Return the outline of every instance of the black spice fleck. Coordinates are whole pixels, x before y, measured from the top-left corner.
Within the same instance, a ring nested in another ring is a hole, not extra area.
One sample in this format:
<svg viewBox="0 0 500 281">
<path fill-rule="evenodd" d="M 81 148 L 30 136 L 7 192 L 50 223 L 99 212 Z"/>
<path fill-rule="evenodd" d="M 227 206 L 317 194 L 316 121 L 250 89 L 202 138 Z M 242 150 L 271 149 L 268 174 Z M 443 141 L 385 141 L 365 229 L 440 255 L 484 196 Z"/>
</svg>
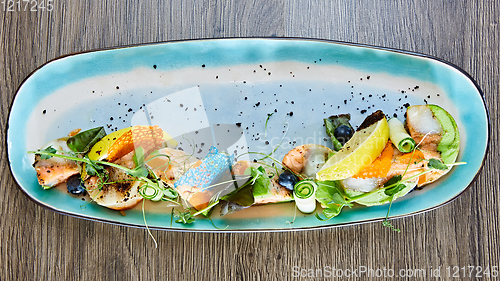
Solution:
<svg viewBox="0 0 500 281">
<path fill-rule="evenodd" d="M 205 64 L 202 64 L 203 69 L 205 66 Z"/>
<path fill-rule="evenodd" d="M 238 123 L 236 123 L 237 128 L 238 127 L 241 127 L 242 123 L 240 122 Z"/>
<path fill-rule="evenodd" d="M 156 69 L 157 67 L 157 65 L 153 65 L 153 68 Z"/>
<path fill-rule="evenodd" d="M 44 109 L 42 113 L 45 114 L 46 114 L 47 111 Z"/>
</svg>

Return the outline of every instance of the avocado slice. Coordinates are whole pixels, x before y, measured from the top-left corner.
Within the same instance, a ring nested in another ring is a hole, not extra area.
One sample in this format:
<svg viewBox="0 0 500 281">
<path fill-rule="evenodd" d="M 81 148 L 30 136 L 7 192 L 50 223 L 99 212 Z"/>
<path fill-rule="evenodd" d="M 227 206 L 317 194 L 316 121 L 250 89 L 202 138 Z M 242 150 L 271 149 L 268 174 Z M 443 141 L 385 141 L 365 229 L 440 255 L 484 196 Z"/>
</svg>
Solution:
<svg viewBox="0 0 500 281">
<path fill-rule="evenodd" d="M 355 202 L 361 205 L 372 206 L 386 204 L 391 202 L 391 196 L 386 195 L 384 189 L 380 189 L 380 190 L 372 194 L 354 201 Z M 409 181 L 404 183 L 406 187 L 394 195 L 393 201 L 405 195 L 415 188 L 417 184 L 417 180 L 413 181 Z M 356 191 L 348 188 L 344 188 L 344 191 L 347 196 L 351 198 L 357 196 L 364 194 L 365 192 Z"/>
<path fill-rule="evenodd" d="M 445 164 L 449 164 L 454 163 L 458 155 L 460 143 L 460 139 L 458 127 L 453 117 L 444 109 L 439 106 L 435 105 L 427 105 L 433 113 L 434 117 L 438 120 L 441 125 L 443 132 L 441 140 L 437 148 L 438 151 L 441 152 L 441 158 Z"/>
</svg>

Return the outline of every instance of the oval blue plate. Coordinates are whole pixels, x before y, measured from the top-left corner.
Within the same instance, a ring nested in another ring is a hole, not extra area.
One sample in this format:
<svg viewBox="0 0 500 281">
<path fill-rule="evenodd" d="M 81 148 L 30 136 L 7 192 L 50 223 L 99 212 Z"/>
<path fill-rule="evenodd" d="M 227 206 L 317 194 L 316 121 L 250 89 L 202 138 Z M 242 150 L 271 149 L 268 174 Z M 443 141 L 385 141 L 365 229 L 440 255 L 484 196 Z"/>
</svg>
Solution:
<svg viewBox="0 0 500 281">
<path fill-rule="evenodd" d="M 253 161 L 248 151 L 269 153 L 276 148 L 275 157 L 279 159 L 293 146 L 305 143 L 328 144 L 321 118 L 340 113 L 351 113 L 353 125 L 358 124 L 370 113 L 378 109 L 403 120 L 406 105 L 430 103 L 441 105 L 453 115 L 459 125 L 462 140 L 459 160 L 468 164 L 456 167 L 442 179 L 422 190 L 415 191 L 393 203 L 389 217 L 400 217 L 424 212 L 446 204 L 464 192 L 478 174 L 487 151 L 489 135 L 488 113 L 480 89 L 469 75 L 454 65 L 432 57 L 403 51 L 331 41 L 300 39 L 260 39 L 252 38 L 181 41 L 125 47 L 69 55 L 46 63 L 31 74 L 21 85 L 11 107 L 7 135 L 8 155 L 12 173 L 22 191 L 33 201 L 57 212 L 81 218 L 138 227 L 145 227 L 141 207 L 127 211 L 125 216 L 68 194 L 61 189 L 44 190 L 38 185 L 29 150 L 37 149 L 50 140 L 67 135 L 74 128 L 87 129 L 103 125 L 108 132 L 136 124 L 157 124 L 173 136 L 184 150 L 189 150 L 201 158 L 212 145 L 231 154 Z M 339 216 L 328 221 L 318 221 L 314 215 L 295 214 L 293 202 L 249 208 L 224 218 L 212 213 L 213 223 L 227 231 L 271 231 L 312 229 L 381 220 L 386 216 L 388 206 L 346 208 Z M 219 231 L 209 220 L 201 218 L 189 226 L 172 222 L 170 208 L 160 203 L 148 203 L 146 214 L 148 226 L 157 229 L 189 231 Z M 268 114 L 275 113 L 267 120 Z"/>
</svg>

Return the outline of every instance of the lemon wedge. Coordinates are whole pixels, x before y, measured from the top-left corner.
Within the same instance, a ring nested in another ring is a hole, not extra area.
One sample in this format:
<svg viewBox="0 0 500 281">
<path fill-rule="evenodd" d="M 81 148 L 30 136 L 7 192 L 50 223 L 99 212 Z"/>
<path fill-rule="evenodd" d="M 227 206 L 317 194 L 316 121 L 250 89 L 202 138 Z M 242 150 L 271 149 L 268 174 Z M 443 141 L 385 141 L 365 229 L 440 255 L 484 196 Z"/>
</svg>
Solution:
<svg viewBox="0 0 500 281">
<path fill-rule="evenodd" d="M 147 151 L 157 149 L 163 146 L 169 147 L 173 147 L 177 146 L 177 142 L 169 134 L 162 130 L 157 126 L 143 126 L 140 125 L 126 128 L 114 132 L 107 135 L 94 145 L 88 155 L 89 159 L 94 160 L 105 160 L 112 162 L 128 153 L 132 151 L 137 147 L 141 146 Z"/>
<path fill-rule="evenodd" d="M 352 177 L 364 168 L 372 163 L 381 153 L 387 144 L 389 137 L 389 128 L 387 120 L 381 111 L 378 115 L 381 119 L 368 126 L 363 126 L 367 120 L 362 124 L 352 137 L 343 147 L 343 148 L 330 158 L 321 169 L 317 172 L 316 177 L 319 180 L 340 180 Z"/>
</svg>

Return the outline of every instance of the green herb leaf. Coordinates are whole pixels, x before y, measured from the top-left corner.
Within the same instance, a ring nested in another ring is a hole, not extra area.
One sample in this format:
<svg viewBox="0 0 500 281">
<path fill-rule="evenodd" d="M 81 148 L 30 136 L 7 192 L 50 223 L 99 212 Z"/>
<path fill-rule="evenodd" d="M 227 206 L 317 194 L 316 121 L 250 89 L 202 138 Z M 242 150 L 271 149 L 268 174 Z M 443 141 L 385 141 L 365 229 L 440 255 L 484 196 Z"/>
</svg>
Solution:
<svg viewBox="0 0 500 281">
<path fill-rule="evenodd" d="M 97 175 L 103 172 L 104 172 L 104 167 L 101 166 L 97 164 L 90 160 L 85 165 L 85 170 L 88 175 L 93 176 Z"/>
<path fill-rule="evenodd" d="M 447 170 L 448 168 L 448 166 L 444 164 L 444 163 L 437 159 L 433 158 L 431 159 L 429 159 L 428 166 L 429 168 L 434 169 L 443 170 Z"/>
<path fill-rule="evenodd" d="M 342 191 L 342 187 L 338 181 L 318 181 L 317 183 L 318 187 L 315 194 L 316 200 L 326 207 L 323 211 L 323 214 L 329 219 L 336 216 L 341 212 L 342 208 L 346 206 L 350 207 L 353 205 L 346 200 L 346 195 Z"/>
<path fill-rule="evenodd" d="M 50 146 L 46 148 L 40 151 L 50 153 L 54 154 L 57 153 L 57 150 L 51 146 Z M 43 154 L 39 154 L 41 158 L 41 159 L 46 160 L 51 158 L 54 156 Z"/>
<path fill-rule="evenodd" d="M 271 182 L 265 170 L 261 165 L 257 168 L 251 167 L 251 176 L 253 177 L 252 182 L 253 186 L 252 193 L 253 191 L 253 196 L 257 198 L 265 198 L 271 196 L 270 190 L 271 186 Z"/>
<path fill-rule="evenodd" d="M 406 186 L 405 184 L 399 183 L 402 179 L 402 175 L 398 175 L 394 176 L 390 179 L 384 184 L 384 187 L 390 187 L 388 186 L 395 185 L 385 190 L 384 192 L 387 196 L 391 196 L 399 192 L 405 188 Z"/>
<path fill-rule="evenodd" d="M 175 190 L 171 188 L 166 188 L 168 189 L 163 190 L 164 197 L 166 197 L 170 199 L 176 199 L 178 196 L 178 192 Z"/>
<path fill-rule="evenodd" d="M 192 215 L 190 210 L 185 210 L 187 211 L 183 212 L 178 211 L 178 217 L 180 218 L 175 221 L 176 223 L 189 224 L 194 222 L 195 220 L 195 219 Z"/>
<path fill-rule="evenodd" d="M 71 137 L 67 140 L 67 144 L 70 149 L 76 152 L 84 154 L 88 152 L 92 147 L 95 144 L 105 136 L 107 135 L 103 127 L 98 127 L 96 128 L 90 129 L 79 133 L 75 136 Z"/>
<path fill-rule="evenodd" d="M 255 201 L 254 198 L 252 187 L 253 186 L 249 185 L 242 188 L 236 192 L 234 193 L 229 194 L 223 197 L 222 199 L 229 202 L 235 203 L 241 206 L 245 207 L 253 205 Z"/>
<path fill-rule="evenodd" d="M 402 175 L 395 175 L 384 184 L 384 187 L 387 187 L 391 185 L 395 184 L 401 181 L 402 179 Z"/>
<path fill-rule="evenodd" d="M 143 147 L 137 147 L 134 154 L 133 159 L 137 167 L 143 166 L 145 162 L 145 153 Z"/>
<path fill-rule="evenodd" d="M 402 231 L 398 228 L 395 228 L 390 221 L 386 218 L 383 222 L 383 226 L 387 227 L 396 232 L 400 233 Z"/>
<path fill-rule="evenodd" d="M 127 172 L 130 176 L 139 178 L 143 177 L 147 177 L 149 174 L 149 170 L 146 168 L 142 166 L 139 166 L 132 170 Z"/>
<path fill-rule="evenodd" d="M 398 193 L 399 192 L 403 190 L 407 186 L 404 184 L 398 184 L 394 186 L 385 190 L 384 192 L 387 196 L 391 196 Z"/>
</svg>

